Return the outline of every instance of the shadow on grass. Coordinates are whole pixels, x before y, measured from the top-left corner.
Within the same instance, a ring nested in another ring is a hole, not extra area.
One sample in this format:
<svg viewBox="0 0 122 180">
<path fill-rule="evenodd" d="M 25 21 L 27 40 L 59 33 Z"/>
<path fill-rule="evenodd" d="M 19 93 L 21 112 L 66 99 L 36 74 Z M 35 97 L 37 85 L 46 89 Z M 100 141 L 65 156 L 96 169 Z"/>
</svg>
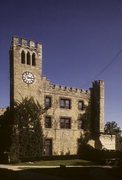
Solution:
<svg viewBox="0 0 122 180">
<path fill-rule="evenodd" d="M 4 169 L 0 169 L 0 180 L 18 180 L 18 178 L 17 173 L 11 170 Z"/>
<path fill-rule="evenodd" d="M 67 168 L 64 167 L 60 168 L 38 168 L 32 169 L 30 168 L 19 171 L 14 171 L 10 170 L 0 169 L 0 180 L 11 180 L 9 179 L 16 180 L 23 180 L 27 179 L 32 180 L 38 180 L 42 179 L 43 180 L 47 179 L 48 180 L 52 179 L 56 180 L 61 179 L 68 180 L 72 179 L 70 180 L 97 180 L 95 179 L 104 180 L 110 180 L 110 179 L 114 180 L 118 180 L 122 179 L 122 167 L 120 168 L 110 168 L 86 167 L 77 167 Z"/>
<path fill-rule="evenodd" d="M 25 170 L 24 169 L 25 173 L 30 172 L 34 174 L 36 173 L 40 174 L 40 179 L 41 177 L 41 175 L 46 174 L 52 176 L 54 176 L 54 180 L 56 179 L 58 180 L 58 176 L 59 177 L 63 179 L 72 180 L 97 180 L 95 179 L 104 180 L 110 180 L 110 179 L 114 180 L 118 180 L 122 179 L 122 168 L 109 168 L 87 167 L 77 167 L 67 168 L 63 167 L 61 168 L 52 168 L 46 169 L 48 168 L 42 169 L 29 169 Z"/>
</svg>

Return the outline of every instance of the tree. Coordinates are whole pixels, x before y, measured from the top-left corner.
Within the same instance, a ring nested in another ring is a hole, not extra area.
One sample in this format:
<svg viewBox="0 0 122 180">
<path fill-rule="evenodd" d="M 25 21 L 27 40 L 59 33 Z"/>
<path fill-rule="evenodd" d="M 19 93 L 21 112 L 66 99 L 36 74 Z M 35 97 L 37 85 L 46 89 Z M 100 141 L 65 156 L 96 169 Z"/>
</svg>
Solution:
<svg viewBox="0 0 122 180">
<path fill-rule="evenodd" d="M 117 135 L 121 136 L 121 130 L 119 126 L 118 128 L 118 124 L 114 121 L 110 122 L 107 122 L 105 125 L 105 133 L 113 135 Z"/>
<path fill-rule="evenodd" d="M 43 152 L 43 135 L 41 123 L 41 115 L 46 112 L 46 109 L 41 107 L 38 101 L 34 101 L 34 99 L 32 98 L 25 98 L 20 102 L 15 102 L 14 107 L 7 110 L 1 118 L 2 120 L 1 127 L 3 135 L 1 139 L 4 143 L 4 148 L 1 150 L 5 152 L 6 150 L 9 152 L 11 161 L 15 162 L 19 160 L 20 159 L 27 158 L 38 157 L 42 156 Z M 7 133 L 6 128 L 6 126 L 8 131 Z M 3 141 L 6 140 L 8 141 Z"/>
<path fill-rule="evenodd" d="M 12 110 L 9 109 L 11 108 L 7 108 L 4 114 L 0 116 L 0 145 L 1 143 L 0 148 L 0 153 L 1 155 L 6 152 L 8 152 L 11 144 L 12 126 L 13 128 L 13 118 L 12 114 L 13 116 Z"/>
</svg>

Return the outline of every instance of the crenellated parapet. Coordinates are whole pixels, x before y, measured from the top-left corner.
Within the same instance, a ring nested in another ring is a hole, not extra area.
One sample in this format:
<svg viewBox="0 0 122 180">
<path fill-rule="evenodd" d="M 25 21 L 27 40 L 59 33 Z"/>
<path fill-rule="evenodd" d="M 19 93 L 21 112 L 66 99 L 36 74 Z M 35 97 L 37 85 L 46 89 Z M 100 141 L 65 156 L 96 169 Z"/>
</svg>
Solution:
<svg viewBox="0 0 122 180">
<path fill-rule="evenodd" d="M 28 41 L 27 39 L 23 38 L 15 37 L 15 35 L 12 39 L 12 46 L 10 47 L 14 47 L 19 46 L 24 48 L 28 48 L 40 50 L 42 48 L 42 44 L 38 42 L 36 44 L 34 41 L 30 40 Z"/>
<path fill-rule="evenodd" d="M 44 75 L 42 78 L 44 84 L 47 84 L 47 88 L 46 89 L 57 92 L 62 92 L 67 93 L 68 96 L 68 93 L 80 94 L 78 95 L 83 94 L 90 95 L 91 92 L 89 88 L 89 90 L 86 90 L 78 88 L 71 87 L 62 85 L 55 84 L 51 84 L 49 79 L 48 81 L 47 79 Z"/>
<path fill-rule="evenodd" d="M 79 94 L 89 94 L 90 92 L 90 90 L 85 90 L 83 89 L 70 87 L 61 85 L 53 84 L 55 85 L 51 85 L 51 88 L 54 90 L 59 91 L 63 91 L 68 93 L 71 92 Z"/>
</svg>

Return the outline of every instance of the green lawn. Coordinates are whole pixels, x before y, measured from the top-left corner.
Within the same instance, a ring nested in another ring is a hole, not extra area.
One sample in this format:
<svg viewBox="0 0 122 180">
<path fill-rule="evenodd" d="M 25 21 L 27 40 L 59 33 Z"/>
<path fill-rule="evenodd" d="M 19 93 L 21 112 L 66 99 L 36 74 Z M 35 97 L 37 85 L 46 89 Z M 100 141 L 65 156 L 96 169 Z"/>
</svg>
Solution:
<svg viewBox="0 0 122 180">
<path fill-rule="evenodd" d="M 89 161 L 77 159 L 73 159 L 75 160 L 57 160 L 45 161 L 41 160 L 43 161 L 28 162 L 16 164 L 17 165 L 22 165 L 37 166 L 52 166 L 67 165 L 82 165 L 86 166 L 89 165 L 93 165 L 94 163 Z"/>
</svg>

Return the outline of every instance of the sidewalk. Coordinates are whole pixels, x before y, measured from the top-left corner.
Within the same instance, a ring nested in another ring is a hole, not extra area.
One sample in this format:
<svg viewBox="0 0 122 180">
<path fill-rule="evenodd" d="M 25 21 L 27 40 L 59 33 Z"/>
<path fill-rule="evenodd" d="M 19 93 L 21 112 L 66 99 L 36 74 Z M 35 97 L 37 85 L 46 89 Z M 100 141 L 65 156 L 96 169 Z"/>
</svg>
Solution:
<svg viewBox="0 0 122 180">
<path fill-rule="evenodd" d="M 10 165 L 6 164 L 8 165 L 2 164 L 0 164 L 0 168 L 5 169 L 7 169 L 15 171 L 19 171 L 30 168 L 62 168 L 59 166 L 40 166 L 26 165 Z M 68 167 L 84 167 L 82 168 L 86 167 L 90 167 L 105 168 L 112 168 L 112 166 L 108 166 L 94 165 L 87 166 L 77 165 L 69 165 L 71 166 L 66 166 L 63 168 Z"/>
</svg>

